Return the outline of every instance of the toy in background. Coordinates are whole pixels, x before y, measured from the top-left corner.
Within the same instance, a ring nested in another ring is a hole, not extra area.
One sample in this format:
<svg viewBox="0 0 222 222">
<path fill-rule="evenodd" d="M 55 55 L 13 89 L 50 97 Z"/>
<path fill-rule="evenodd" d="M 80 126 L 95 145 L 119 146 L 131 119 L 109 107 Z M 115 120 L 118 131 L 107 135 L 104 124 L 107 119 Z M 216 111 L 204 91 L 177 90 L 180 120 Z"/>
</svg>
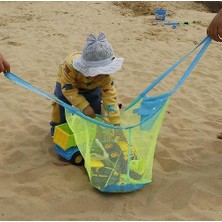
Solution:
<svg viewBox="0 0 222 222">
<path fill-rule="evenodd" d="M 165 22 L 161 25 L 166 26 L 172 26 L 172 29 L 176 29 L 178 25 L 189 25 L 192 23 L 188 22 Z"/>
<path fill-rule="evenodd" d="M 167 14 L 167 11 L 164 9 L 159 9 L 155 10 L 154 14 L 155 12 L 155 19 L 158 21 L 165 21 L 165 18 Z"/>
<path fill-rule="evenodd" d="M 172 26 L 172 29 L 176 29 L 180 24 L 180 26 L 183 25 L 189 25 L 192 23 L 188 22 L 164 22 L 166 19 L 167 11 L 164 9 L 157 9 L 157 11 L 156 9 L 154 13 L 155 15 L 155 20 L 154 25 L 168 26 Z"/>
</svg>

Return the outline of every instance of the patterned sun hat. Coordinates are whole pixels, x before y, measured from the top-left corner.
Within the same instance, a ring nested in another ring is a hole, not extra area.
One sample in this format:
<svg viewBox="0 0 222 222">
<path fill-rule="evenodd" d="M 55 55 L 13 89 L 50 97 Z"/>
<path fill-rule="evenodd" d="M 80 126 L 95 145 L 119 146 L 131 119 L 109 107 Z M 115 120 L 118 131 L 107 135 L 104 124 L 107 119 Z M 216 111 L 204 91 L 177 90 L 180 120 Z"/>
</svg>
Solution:
<svg viewBox="0 0 222 222">
<path fill-rule="evenodd" d="M 89 35 L 84 46 L 82 55 L 80 57 L 73 60 L 73 67 L 87 77 L 92 77 L 96 76 L 100 74 L 112 74 L 120 70 L 122 66 L 124 58 L 117 58 L 115 57 L 113 49 L 110 43 L 107 41 L 104 33 L 100 33 L 98 37 L 96 38 L 94 34 L 89 34 Z"/>
</svg>

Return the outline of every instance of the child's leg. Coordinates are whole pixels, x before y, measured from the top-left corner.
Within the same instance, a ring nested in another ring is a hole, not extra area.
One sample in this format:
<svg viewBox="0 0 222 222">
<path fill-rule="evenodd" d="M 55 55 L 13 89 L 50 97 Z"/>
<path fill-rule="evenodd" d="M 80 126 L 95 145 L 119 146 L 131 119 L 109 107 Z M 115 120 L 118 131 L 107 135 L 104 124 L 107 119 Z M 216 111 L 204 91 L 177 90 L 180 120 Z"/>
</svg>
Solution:
<svg viewBox="0 0 222 222">
<path fill-rule="evenodd" d="M 91 90 L 83 91 L 85 90 L 80 90 L 79 94 L 82 94 L 90 104 L 90 105 L 93 109 L 96 114 L 101 114 L 101 91 L 99 87 L 96 88 Z"/>
<path fill-rule="evenodd" d="M 50 122 L 51 128 L 51 135 L 55 134 L 54 133 L 54 128 L 55 126 L 66 122 L 65 115 L 65 111 L 64 107 L 60 105 L 55 102 L 53 102 L 52 107 L 53 105 L 52 117 L 52 121 Z M 54 95 L 58 97 L 61 100 L 66 103 L 71 105 L 69 101 L 64 97 L 61 91 L 61 84 L 57 82 L 56 85 L 54 92 Z"/>
</svg>

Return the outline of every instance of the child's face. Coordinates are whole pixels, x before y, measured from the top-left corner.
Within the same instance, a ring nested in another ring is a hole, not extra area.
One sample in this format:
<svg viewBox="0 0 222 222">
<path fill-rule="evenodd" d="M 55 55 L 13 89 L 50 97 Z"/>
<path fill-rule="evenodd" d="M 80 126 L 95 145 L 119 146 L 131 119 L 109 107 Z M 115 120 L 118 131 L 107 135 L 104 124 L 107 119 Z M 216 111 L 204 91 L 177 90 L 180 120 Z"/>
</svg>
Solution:
<svg viewBox="0 0 222 222">
<path fill-rule="evenodd" d="M 89 77 L 87 78 L 94 82 L 98 82 L 101 81 L 109 75 L 100 74 L 94 77 Z"/>
</svg>

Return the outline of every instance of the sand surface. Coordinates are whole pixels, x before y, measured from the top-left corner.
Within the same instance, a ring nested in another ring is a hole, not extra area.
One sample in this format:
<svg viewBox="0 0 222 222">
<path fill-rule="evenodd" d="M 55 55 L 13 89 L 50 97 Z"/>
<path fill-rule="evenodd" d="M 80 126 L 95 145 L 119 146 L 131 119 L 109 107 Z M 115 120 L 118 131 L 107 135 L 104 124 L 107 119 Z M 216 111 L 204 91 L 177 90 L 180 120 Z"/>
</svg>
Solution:
<svg viewBox="0 0 222 222">
<path fill-rule="evenodd" d="M 138 191 L 125 194 L 107 194 L 101 193 L 92 187 L 83 167 L 75 167 L 61 160 L 52 148 L 53 143 L 49 133 L 49 123 L 51 116 L 51 102 L 38 95 L 10 82 L 1 74 L 0 79 L 0 145 L 0 220 L 140 220 L 222 220 L 222 141 L 216 138 L 217 133 L 222 131 L 222 104 L 221 100 L 222 88 L 222 45 L 213 41 L 206 53 L 185 83 L 172 97 L 165 120 L 161 129 L 157 143 L 153 168 L 153 182 Z M 116 85 L 119 95 L 119 99 L 125 106 L 158 76 L 199 43 L 206 35 L 206 28 L 215 15 L 199 3 L 189 2 L 153 2 L 134 5 L 113 4 L 113 2 L 0 2 L 0 50 L 11 63 L 11 71 L 42 90 L 53 92 L 58 66 L 66 56 L 74 51 L 81 51 L 87 35 L 91 32 L 97 34 L 102 30 L 114 48 L 116 55 L 125 58 L 123 69 L 116 76 Z M 173 29 L 169 26 L 161 26 L 153 25 L 154 19 L 153 11 L 161 7 L 168 9 L 167 21 L 188 21 L 192 24 Z M 158 93 L 170 89 L 178 76 L 182 75 L 189 63 L 186 62 L 154 92 Z"/>
</svg>

